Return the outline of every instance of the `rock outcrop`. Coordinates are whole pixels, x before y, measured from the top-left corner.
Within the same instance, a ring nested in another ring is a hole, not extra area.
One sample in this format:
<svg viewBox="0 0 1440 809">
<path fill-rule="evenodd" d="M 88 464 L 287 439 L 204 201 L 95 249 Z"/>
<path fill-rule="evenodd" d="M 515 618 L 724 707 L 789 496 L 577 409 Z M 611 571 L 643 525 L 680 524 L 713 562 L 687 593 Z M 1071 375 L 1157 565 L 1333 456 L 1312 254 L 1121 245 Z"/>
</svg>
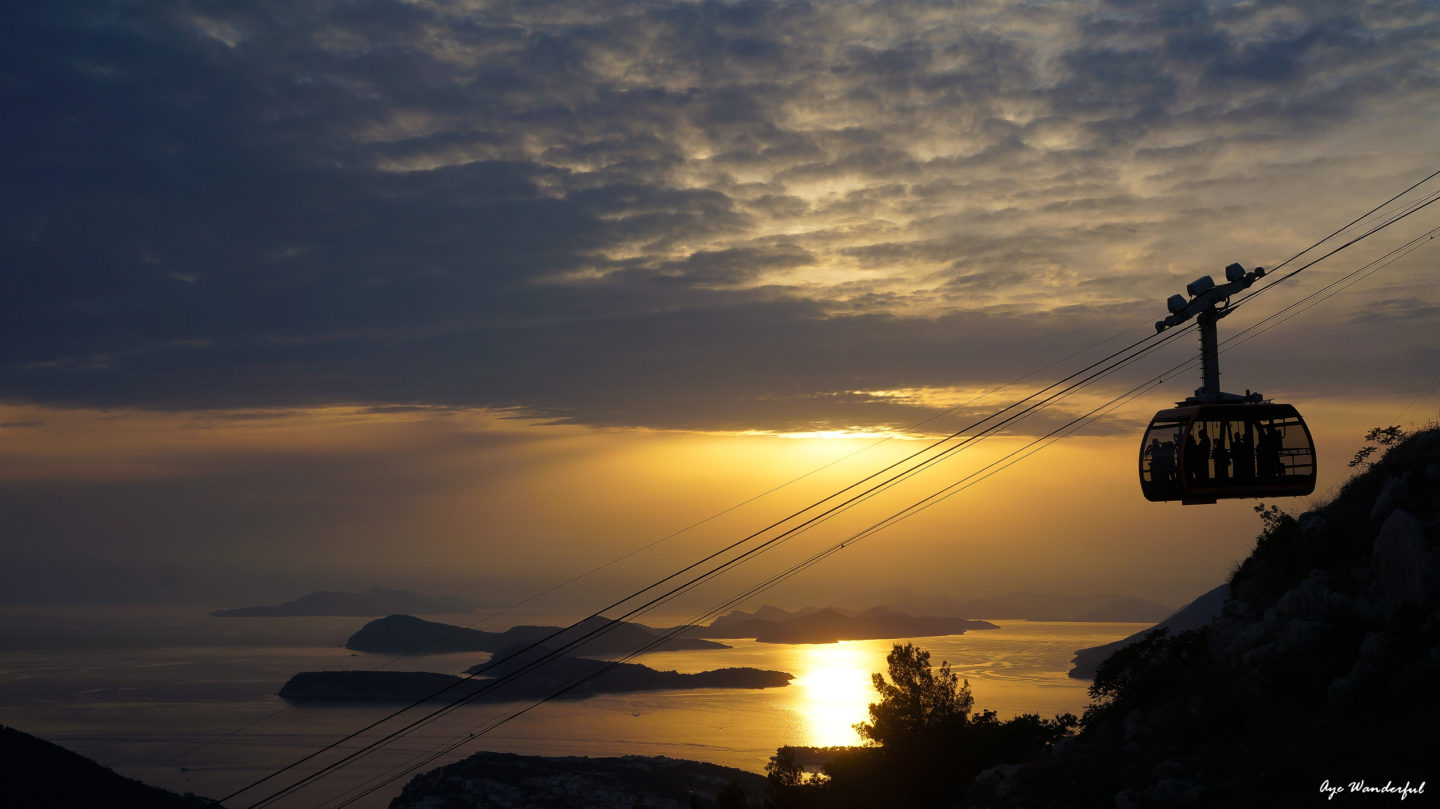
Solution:
<svg viewBox="0 0 1440 809">
<path fill-rule="evenodd" d="M 659 757 L 628 756 L 615 758 L 562 757 L 550 758 L 483 752 L 415 777 L 391 804 L 391 809 L 569 809 L 580 807 L 591 809 L 691 809 L 741 805 L 760 806 L 765 788 L 764 776 L 718 765 Z"/>
</svg>

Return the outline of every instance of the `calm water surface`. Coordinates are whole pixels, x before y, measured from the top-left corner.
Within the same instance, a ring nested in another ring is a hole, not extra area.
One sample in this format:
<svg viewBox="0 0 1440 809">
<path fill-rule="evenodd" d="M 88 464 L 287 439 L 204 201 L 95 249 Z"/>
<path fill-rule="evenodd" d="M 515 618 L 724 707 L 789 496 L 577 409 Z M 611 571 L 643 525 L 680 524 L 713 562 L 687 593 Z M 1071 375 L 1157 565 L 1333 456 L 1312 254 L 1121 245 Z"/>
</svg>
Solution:
<svg viewBox="0 0 1440 809">
<path fill-rule="evenodd" d="M 0 722 L 63 745 L 131 777 L 176 790 L 220 797 L 384 716 L 389 710 L 369 707 L 291 707 L 273 695 L 292 674 L 304 670 L 375 669 L 459 672 L 486 656 L 469 654 L 405 658 L 352 653 L 339 645 L 367 620 L 354 618 L 210 619 L 203 610 L 164 608 L 0 608 Z M 892 640 L 813 645 L 781 645 L 727 640 L 733 649 L 648 654 L 638 660 L 653 668 L 688 672 L 739 665 L 791 672 L 796 678 L 789 687 L 763 690 L 701 690 L 605 696 L 544 704 L 424 767 L 438 766 L 480 749 L 543 755 L 665 755 L 713 762 L 759 772 L 778 746 L 858 744 L 852 725 L 867 719 L 866 706 L 875 699 L 869 674 L 883 670 Z M 1115 640 L 1144 628 L 1146 624 L 997 621 L 1002 629 L 913 640 L 971 683 L 977 706 L 1001 714 L 1079 712 L 1087 704 L 1086 684 L 1065 676 L 1074 650 Z M 331 807 L 366 785 L 525 705 L 489 704 L 464 707 L 275 805 L 285 807 Z M 384 807 L 408 776 L 353 806 Z M 242 795 L 227 805 L 244 807 L 266 795 L 264 791 Z M 464 625 L 476 616 L 430 616 Z"/>
</svg>

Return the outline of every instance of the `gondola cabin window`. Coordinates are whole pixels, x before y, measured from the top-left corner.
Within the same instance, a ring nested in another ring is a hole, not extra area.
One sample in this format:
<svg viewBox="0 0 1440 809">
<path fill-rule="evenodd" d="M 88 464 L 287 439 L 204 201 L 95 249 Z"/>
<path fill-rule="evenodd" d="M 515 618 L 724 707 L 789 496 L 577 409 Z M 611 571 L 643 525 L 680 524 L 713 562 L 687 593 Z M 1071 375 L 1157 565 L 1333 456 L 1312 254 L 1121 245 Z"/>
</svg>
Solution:
<svg viewBox="0 0 1440 809">
<path fill-rule="evenodd" d="M 1313 492 L 1315 477 L 1314 447 L 1308 430 L 1295 409 L 1287 404 L 1246 404 L 1191 405 L 1157 413 L 1143 437 L 1140 460 L 1141 490 L 1149 501 L 1180 501 L 1193 504 L 1210 503 L 1219 499 L 1301 495 Z"/>
<path fill-rule="evenodd" d="M 1180 465 L 1179 452 L 1184 441 L 1186 420 L 1163 420 L 1158 418 L 1151 423 L 1144 436 L 1141 457 L 1141 477 L 1142 489 L 1148 499 L 1153 501 L 1178 500 L 1182 498 L 1179 474 Z"/>
</svg>

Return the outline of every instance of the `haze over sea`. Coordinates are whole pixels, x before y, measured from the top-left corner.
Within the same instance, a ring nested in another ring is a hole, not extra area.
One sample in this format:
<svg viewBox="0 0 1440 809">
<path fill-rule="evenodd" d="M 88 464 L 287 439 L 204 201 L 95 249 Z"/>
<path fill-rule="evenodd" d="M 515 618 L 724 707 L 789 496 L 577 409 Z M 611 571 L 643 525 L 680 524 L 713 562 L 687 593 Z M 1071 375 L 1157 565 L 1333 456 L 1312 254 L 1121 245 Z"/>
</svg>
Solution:
<svg viewBox="0 0 1440 809">
<path fill-rule="evenodd" d="M 273 694 L 292 674 L 307 670 L 375 669 L 459 672 L 486 656 L 478 653 L 400 658 L 349 652 L 340 645 L 366 618 L 220 619 L 195 608 L 3 607 L 0 613 L 0 722 L 61 744 L 131 777 L 171 789 L 218 798 L 367 724 L 389 711 L 376 706 L 290 707 Z M 436 766 L 480 749 L 541 755 L 662 755 L 702 760 L 759 772 L 778 746 L 858 744 L 852 725 L 866 718 L 866 705 L 875 698 L 869 673 L 883 670 L 891 639 L 792 646 L 727 640 L 732 650 L 651 653 L 638 660 L 652 668 L 690 672 L 738 665 L 787 671 L 797 678 L 781 689 L 669 691 L 551 702 L 522 716 L 431 766 Z M 1087 703 L 1086 683 L 1065 676 L 1074 650 L 1127 636 L 1145 624 L 996 621 L 1001 629 L 914 640 L 971 682 L 978 706 L 1006 715 L 1078 711 Z M 514 704 L 470 705 L 299 793 L 280 806 L 325 806 L 350 790 L 519 706 Z M 558 622 L 564 615 L 511 615 L 506 623 Z M 385 807 L 404 780 L 357 806 Z M 475 621 L 476 615 L 429 616 L 461 625 Z"/>
</svg>

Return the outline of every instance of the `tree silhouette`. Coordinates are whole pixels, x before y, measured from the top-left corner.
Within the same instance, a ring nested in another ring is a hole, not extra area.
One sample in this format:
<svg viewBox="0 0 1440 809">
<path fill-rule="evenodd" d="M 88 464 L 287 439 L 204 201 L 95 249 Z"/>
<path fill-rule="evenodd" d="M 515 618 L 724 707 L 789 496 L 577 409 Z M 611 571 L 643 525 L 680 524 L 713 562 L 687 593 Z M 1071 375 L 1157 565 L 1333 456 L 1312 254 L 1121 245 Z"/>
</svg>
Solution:
<svg viewBox="0 0 1440 809">
<path fill-rule="evenodd" d="M 855 729 L 863 737 L 884 747 L 905 746 L 934 740 L 937 735 L 958 724 L 963 725 L 973 706 L 973 699 L 968 681 L 961 684 L 945 660 L 937 670 L 931 667 L 929 652 L 908 644 L 895 644 L 887 659 L 890 682 L 879 672 L 872 675 L 873 683 L 882 700 L 869 706 L 870 722 L 856 724 Z"/>
<path fill-rule="evenodd" d="M 1357 451 L 1352 459 L 1346 465 L 1351 468 L 1358 467 L 1370 468 L 1375 463 L 1368 458 L 1383 447 L 1387 450 L 1403 441 L 1409 434 L 1397 425 L 1369 429 L 1365 436 L 1367 444 Z"/>
<path fill-rule="evenodd" d="M 776 755 L 772 756 L 766 767 L 766 774 L 772 789 L 787 789 L 801 786 L 804 782 L 804 769 L 796 757 L 794 749 L 787 746 L 778 749 Z"/>
</svg>

